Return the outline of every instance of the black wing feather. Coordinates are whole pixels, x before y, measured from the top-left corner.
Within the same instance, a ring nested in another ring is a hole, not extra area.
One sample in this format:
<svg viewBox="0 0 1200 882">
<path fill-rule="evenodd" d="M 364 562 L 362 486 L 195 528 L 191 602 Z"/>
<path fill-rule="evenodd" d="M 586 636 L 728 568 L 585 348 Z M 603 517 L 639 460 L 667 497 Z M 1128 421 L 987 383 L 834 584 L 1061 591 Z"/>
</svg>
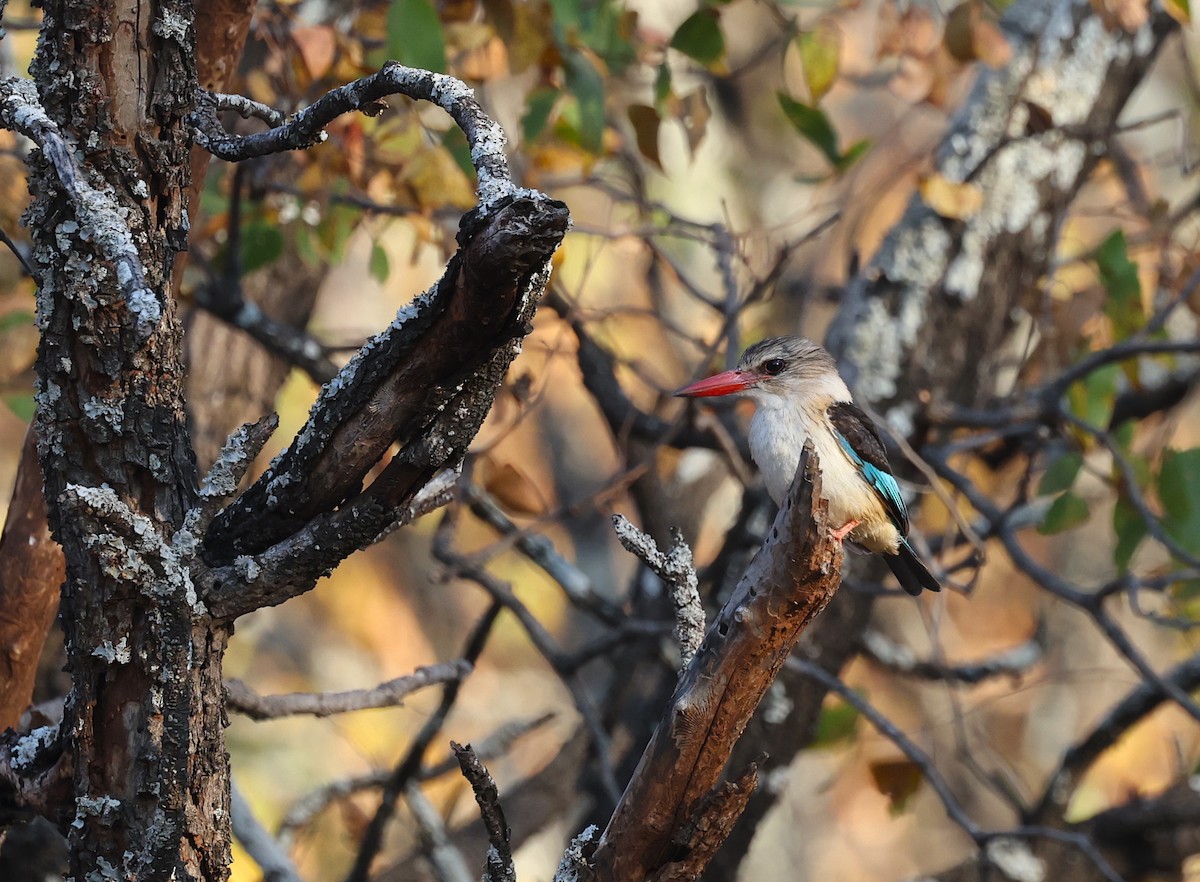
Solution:
<svg viewBox="0 0 1200 882">
<path fill-rule="evenodd" d="M 829 406 L 827 412 L 831 423 L 861 461 L 886 477 L 893 492 L 879 492 L 880 496 L 902 536 L 908 535 L 909 527 L 907 510 L 891 475 L 891 467 L 881 435 L 871 419 L 859 408 L 851 402 L 838 402 Z M 877 486 L 877 491 L 883 489 Z"/>
</svg>

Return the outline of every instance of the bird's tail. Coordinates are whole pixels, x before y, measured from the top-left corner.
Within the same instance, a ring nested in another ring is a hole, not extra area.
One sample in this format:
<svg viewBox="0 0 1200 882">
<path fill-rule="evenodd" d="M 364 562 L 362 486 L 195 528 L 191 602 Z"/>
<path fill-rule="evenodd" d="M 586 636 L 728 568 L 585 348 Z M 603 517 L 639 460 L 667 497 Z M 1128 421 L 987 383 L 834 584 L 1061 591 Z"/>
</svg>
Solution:
<svg viewBox="0 0 1200 882">
<path fill-rule="evenodd" d="M 901 539 L 897 555 L 883 555 L 884 559 L 904 590 L 911 595 L 918 596 L 924 588 L 935 592 L 941 590 L 941 586 L 922 562 L 906 539 Z"/>
</svg>

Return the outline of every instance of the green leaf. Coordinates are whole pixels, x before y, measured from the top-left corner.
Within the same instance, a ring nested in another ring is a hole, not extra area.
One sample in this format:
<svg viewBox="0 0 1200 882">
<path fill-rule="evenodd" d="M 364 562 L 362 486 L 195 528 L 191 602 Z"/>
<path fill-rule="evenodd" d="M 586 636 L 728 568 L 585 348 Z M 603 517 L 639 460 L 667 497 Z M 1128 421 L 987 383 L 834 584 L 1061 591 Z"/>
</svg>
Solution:
<svg viewBox="0 0 1200 882">
<path fill-rule="evenodd" d="M 605 125 L 604 83 L 600 74 L 583 54 L 575 52 L 565 58 L 566 83 L 568 90 L 576 99 L 578 111 L 578 131 L 580 146 L 592 153 L 600 153 Z"/>
<path fill-rule="evenodd" d="M 13 328 L 24 326 L 32 326 L 35 322 L 35 318 L 32 313 L 22 310 L 16 310 L 0 316 L 0 333 L 7 331 Z"/>
<path fill-rule="evenodd" d="M 243 272 L 250 272 L 274 262 L 282 255 L 284 248 L 283 236 L 278 227 L 265 221 L 256 221 L 245 225 L 241 231 L 241 255 Z"/>
<path fill-rule="evenodd" d="M 1103 310 L 1114 326 L 1118 340 L 1126 338 L 1144 325 L 1145 318 L 1142 307 L 1141 290 L 1136 264 L 1129 259 L 1126 240 L 1123 231 L 1117 230 L 1108 236 L 1097 249 L 1096 258 L 1101 281 L 1109 295 Z"/>
<path fill-rule="evenodd" d="M 372 248 L 369 260 L 369 272 L 372 278 L 382 284 L 387 280 L 389 273 L 389 263 L 386 251 L 379 244 L 375 243 Z"/>
<path fill-rule="evenodd" d="M 1116 386 L 1120 368 L 1114 364 L 1107 364 L 1090 373 L 1082 382 L 1073 385 L 1067 395 L 1072 412 L 1091 425 L 1100 428 L 1106 428 L 1110 421 L 1116 394 Z"/>
<path fill-rule="evenodd" d="M 801 66 L 813 103 L 817 104 L 835 83 L 839 71 L 841 40 L 837 28 L 827 24 L 818 24 L 815 28 L 797 36 L 795 41 L 800 55 Z"/>
<path fill-rule="evenodd" d="M 672 79 L 669 65 L 664 61 L 658 68 L 656 73 L 654 85 L 654 100 L 655 106 L 660 108 L 672 93 Z"/>
<path fill-rule="evenodd" d="M 1145 521 L 1136 510 L 1124 497 L 1119 497 L 1113 510 L 1113 526 L 1117 539 L 1113 552 L 1114 565 L 1120 572 L 1126 569 L 1140 544 L 1147 534 L 1147 526 Z"/>
<path fill-rule="evenodd" d="M 814 747 L 829 747 L 850 739 L 854 735 L 859 714 L 853 706 L 845 702 L 838 701 L 834 703 L 826 703 L 822 708 L 819 715 L 816 732 L 812 745 Z"/>
<path fill-rule="evenodd" d="M 867 138 L 854 143 L 842 155 L 835 164 L 839 172 L 845 171 L 864 154 L 868 151 L 871 146 L 871 142 Z"/>
<path fill-rule="evenodd" d="M 388 13 L 386 46 L 389 57 L 409 66 L 439 72 L 447 71 L 447 61 L 442 26 L 431 0 L 392 0 Z"/>
<path fill-rule="evenodd" d="M 526 106 L 526 110 L 521 122 L 523 140 L 527 143 L 536 139 L 545 128 L 553 109 L 561 94 L 559 90 L 547 87 L 542 87 L 533 90 L 529 95 Z"/>
<path fill-rule="evenodd" d="M 1050 535 L 1058 533 L 1079 525 L 1087 520 L 1090 513 L 1087 503 L 1080 497 L 1069 490 L 1054 500 L 1046 514 L 1042 523 L 1038 528 L 1038 532 L 1044 535 Z"/>
<path fill-rule="evenodd" d="M 1069 490 L 1073 484 L 1081 468 L 1083 461 L 1082 455 L 1077 452 L 1068 452 L 1055 458 L 1047 467 L 1043 474 L 1037 490 L 1037 495 L 1048 495 Z"/>
<path fill-rule="evenodd" d="M 36 408 L 36 403 L 32 395 L 20 394 L 10 394 L 3 396 L 4 402 L 13 414 L 19 419 L 25 422 L 30 422 L 33 418 Z"/>
<path fill-rule="evenodd" d="M 1158 494 L 1164 510 L 1163 527 L 1183 546 L 1194 553 L 1200 553 L 1200 447 L 1184 451 L 1168 450 L 1164 452 L 1158 486 Z"/>
<path fill-rule="evenodd" d="M 784 93 L 780 92 L 777 97 L 787 119 L 798 133 L 821 151 L 835 168 L 842 158 L 837 143 L 837 135 L 825 114 L 818 109 L 797 101 Z"/>
<path fill-rule="evenodd" d="M 720 26 L 718 12 L 712 8 L 701 8 L 684 20 L 671 38 L 670 47 L 679 51 L 706 66 L 713 65 L 722 58 L 725 52 L 725 41 Z"/>
</svg>

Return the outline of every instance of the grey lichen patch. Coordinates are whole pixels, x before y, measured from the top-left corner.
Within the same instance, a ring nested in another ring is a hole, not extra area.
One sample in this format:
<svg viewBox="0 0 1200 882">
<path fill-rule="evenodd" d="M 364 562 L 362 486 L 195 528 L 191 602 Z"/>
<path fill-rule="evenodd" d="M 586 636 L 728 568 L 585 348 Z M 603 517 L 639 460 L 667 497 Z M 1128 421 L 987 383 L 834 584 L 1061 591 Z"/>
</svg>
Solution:
<svg viewBox="0 0 1200 882">
<path fill-rule="evenodd" d="M 112 823 L 116 821 L 116 814 L 121 810 L 121 801 L 109 796 L 94 797 L 84 796 L 78 796 L 75 801 L 76 805 L 76 814 L 71 826 L 81 829 L 86 823 L 86 819 L 90 817 L 98 818 L 103 823 Z"/>
<path fill-rule="evenodd" d="M 553 878 L 553 882 L 579 882 L 582 870 L 586 867 L 586 860 L 584 856 L 584 850 L 598 841 L 600 831 L 596 825 L 589 825 L 585 830 L 571 840 L 566 849 L 556 872 Z"/>
<path fill-rule="evenodd" d="M 106 639 L 103 644 L 93 649 L 91 655 L 101 658 L 109 664 L 128 664 L 131 658 L 130 651 L 126 636 L 122 636 L 116 645 Z"/>
<path fill-rule="evenodd" d="M 122 408 L 118 403 L 98 398 L 91 398 L 83 402 L 82 408 L 85 416 L 94 422 L 106 424 L 114 433 L 118 433 L 122 430 L 124 412 Z"/>
<path fill-rule="evenodd" d="M 17 740 L 10 753 L 12 767 L 18 770 L 31 768 L 38 764 L 42 754 L 48 748 L 57 740 L 59 731 L 58 725 L 37 727 L 26 735 Z"/>
<path fill-rule="evenodd" d="M 261 574 L 261 568 L 257 562 L 252 557 L 245 555 L 240 555 L 234 559 L 234 570 L 242 581 L 248 583 L 256 581 Z"/>
<path fill-rule="evenodd" d="M 154 523 L 146 516 L 133 511 L 109 486 L 91 487 L 69 484 L 62 493 L 61 501 L 65 508 L 73 511 L 89 529 L 84 541 L 106 576 L 135 586 L 141 592 L 156 598 L 181 600 L 195 617 L 206 614 L 206 609 L 197 594 L 190 575 L 190 557 L 183 553 L 189 546 L 178 547 L 166 541 Z"/>
</svg>

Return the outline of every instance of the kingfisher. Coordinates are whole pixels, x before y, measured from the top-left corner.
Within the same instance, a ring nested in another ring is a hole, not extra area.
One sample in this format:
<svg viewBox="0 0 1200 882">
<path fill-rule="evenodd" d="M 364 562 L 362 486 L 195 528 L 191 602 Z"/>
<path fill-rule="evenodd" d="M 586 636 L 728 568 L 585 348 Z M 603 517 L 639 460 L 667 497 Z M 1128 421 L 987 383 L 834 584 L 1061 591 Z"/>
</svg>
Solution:
<svg viewBox="0 0 1200 882">
<path fill-rule="evenodd" d="M 908 542 L 909 520 L 905 502 L 892 471 L 879 430 L 854 401 L 830 354 L 813 341 L 793 335 L 765 339 L 746 349 L 735 368 L 695 382 L 673 393 L 684 398 L 741 395 L 751 398 L 757 406 L 749 427 L 749 447 L 772 499 L 780 505 L 792 484 L 804 446 L 810 440 L 819 458 L 823 491 L 832 523 L 844 525 L 833 531 L 833 537 L 882 556 L 902 588 L 914 597 L 924 589 L 939 591 L 941 587 Z"/>
</svg>

